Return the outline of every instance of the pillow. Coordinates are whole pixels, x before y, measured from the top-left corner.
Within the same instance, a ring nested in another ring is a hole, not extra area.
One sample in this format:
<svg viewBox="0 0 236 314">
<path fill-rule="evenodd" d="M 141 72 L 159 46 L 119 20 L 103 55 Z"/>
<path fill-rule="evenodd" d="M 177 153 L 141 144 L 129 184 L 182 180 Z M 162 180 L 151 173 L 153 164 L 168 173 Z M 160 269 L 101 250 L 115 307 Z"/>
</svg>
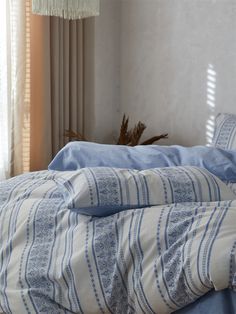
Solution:
<svg viewBox="0 0 236 314">
<path fill-rule="evenodd" d="M 236 149 L 236 115 L 232 114 L 221 113 L 216 117 L 216 121 L 215 130 L 212 142 L 212 146 L 221 148 L 226 149 Z"/>
<path fill-rule="evenodd" d="M 175 167 L 150 169 L 142 171 L 126 169 L 100 167 L 98 168 L 85 168 L 75 172 L 67 172 L 58 176 L 56 181 L 63 196 L 68 208 L 72 209 L 79 213 L 94 216 L 106 216 L 128 209 L 140 208 L 158 205 L 187 202 L 203 202 L 229 200 L 236 199 L 236 195 L 220 180 L 206 170 L 195 167 Z"/>
<path fill-rule="evenodd" d="M 202 146 L 189 147 L 173 146 L 160 146 L 156 145 L 129 147 L 128 146 L 110 145 L 100 144 L 85 142 L 72 142 L 68 144 L 58 153 L 49 166 L 49 170 L 67 171 L 76 170 L 86 167 L 106 167 L 125 168 L 141 170 L 153 168 L 176 166 L 193 166 L 205 168 L 224 181 L 236 182 L 236 152 L 223 150 L 218 148 Z"/>
</svg>

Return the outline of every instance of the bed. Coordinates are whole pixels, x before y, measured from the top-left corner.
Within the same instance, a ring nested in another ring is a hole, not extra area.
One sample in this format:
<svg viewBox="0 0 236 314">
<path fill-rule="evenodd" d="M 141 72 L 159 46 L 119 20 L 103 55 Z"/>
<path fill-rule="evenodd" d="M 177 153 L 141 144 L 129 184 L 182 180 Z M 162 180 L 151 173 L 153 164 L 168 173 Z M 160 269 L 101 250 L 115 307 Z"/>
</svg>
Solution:
<svg viewBox="0 0 236 314">
<path fill-rule="evenodd" d="M 170 147 L 155 146 L 130 148 L 88 143 L 72 143 L 60 152 L 46 171 L 24 174 L 0 183 L 0 313 L 170 313 L 212 313 L 216 314 L 236 312 L 235 292 L 236 288 L 236 196 L 235 192 L 236 174 L 236 155 L 235 151 L 206 147 L 185 148 L 176 146 Z"/>
</svg>

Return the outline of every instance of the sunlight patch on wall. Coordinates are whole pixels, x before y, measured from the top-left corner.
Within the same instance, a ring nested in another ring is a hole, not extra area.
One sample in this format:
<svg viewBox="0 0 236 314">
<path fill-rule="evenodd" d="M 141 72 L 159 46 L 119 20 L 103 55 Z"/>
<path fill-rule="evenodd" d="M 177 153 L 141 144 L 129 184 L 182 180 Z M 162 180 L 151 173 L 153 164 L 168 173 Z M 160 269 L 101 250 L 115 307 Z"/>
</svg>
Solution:
<svg viewBox="0 0 236 314">
<path fill-rule="evenodd" d="M 208 64 L 207 75 L 207 102 L 209 114 L 209 117 L 206 124 L 206 137 L 207 145 L 211 144 L 213 138 L 215 125 L 215 116 L 216 96 L 216 83 L 217 77 L 216 79 L 217 74 L 212 64 Z"/>
</svg>

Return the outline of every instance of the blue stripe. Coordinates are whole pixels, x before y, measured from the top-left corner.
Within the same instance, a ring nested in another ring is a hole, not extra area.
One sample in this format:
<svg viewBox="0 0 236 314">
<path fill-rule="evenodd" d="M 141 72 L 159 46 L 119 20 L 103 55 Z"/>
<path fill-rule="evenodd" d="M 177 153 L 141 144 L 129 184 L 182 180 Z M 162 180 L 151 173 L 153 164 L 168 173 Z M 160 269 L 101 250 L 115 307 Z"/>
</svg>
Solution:
<svg viewBox="0 0 236 314">
<path fill-rule="evenodd" d="M 208 251 L 207 268 L 207 274 L 211 273 L 210 272 L 209 265 L 210 267 L 210 262 L 211 254 L 213 246 L 213 245 L 218 234 L 223 221 L 228 211 L 229 207 L 225 207 L 227 208 L 221 208 L 220 211 L 221 212 L 222 210 L 223 214 L 221 218 L 222 219 L 217 220 L 217 225 L 218 223 L 216 230 L 216 231 L 213 237 L 212 238 L 210 246 Z M 208 274 L 208 278 L 210 279 L 210 277 Z"/>
<path fill-rule="evenodd" d="M 188 287 L 192 294 L 198 297 L 199 297 L 202 295 L 202 291 L 199 290 L 194 283 L 194 282 L 191 275 L 190 266 L 188 262 L 188 266 L 190 267 L 187 267 L 189 279 L 190 279 L 191 284 L 194 288 L 194 289 L 198 290 L 200 294 L 198 294 L 194 291 L 193 290 L 188 281 L 188 278 L 185 270 L 183 266 L 183 272 L 185 279 L 185 281 Z M 183 246 L 182 255 L 182 263 L 184 266 L 185 258 L 185 247 L 187 243 L 188 239 L 188 236 L 192 229 L 195 218 L 197 215 L 199 207 L 197 207 L 196 206 L 194 215 L 191 220 L 191 223 L 185 237 L 185 241 Z M 193 242 L 194 235 L 194 231 L 192 234 L 192 235 L 187 253 L 187 261 L 189 261 L 189 258 L 191 250 L 191 246 Z M 198 222 L 197 227 L 200 221 L 198 218 Z"/>
<path fill-rule="evenodd" d="M 100 204 L 99 192 L 98 187 L 97 181 L 95 176 L 92 170 L 93 169 L 88 168 L 88 169 L 92 176 L 95 184 L 97 197 L 97 206 L 101 205 Z"/>
<path fill-rule="evenodd" d="M 86 233 L 85 250 L 85 257 L 87 264 L 90 276 L 90 280 L 92 288 L 93 288 L 93 292 L 98 305 L 101 312 L 101 313 L 105 314 L 105 312 L 101 304 L 99 297 L 99 295 L 96 288 L 95 280 L 93 274 L 91 263 L 89 257 L 88 247 L 89 235 L 89 225 L 90 225 L 92 220 L 90 220 L 86 225 Z M 104 295 L 103 296 L 104 298 Z"/>
<path fill-rule="evenodd" d="M 189 179 L 191 183 L 192 187 L 192 190 L 195 196 L 195 202 L 197 202 L 197 196 L 195 188 L 193 179 L 191 177 L 188 172 L 189 172 L 190 169 L 189 168 L 187 169 L 181 167 L 184 173 Z M 194 178 L 196 179 L 196 177 L 194 174 Z"/>
<path fill-rule="evenodd" d="M 40 206 L 40 202 L 39 202 L 36 207 L 34 211 L 33 220 L 33 231 L 32 229 L 33 234 L 32 241 L 30 247 L 26 256 L 26 260 L 24 276 L 25 281 L 28 286 L 29 289 L 30 285 L 27 278 L 27 268 L 30 252 L 31 248 L 32 250 L 34 240 L 35 238 L 35 218 L 38 210 Z M 29 242 L 30 236 L 30 221 L 31 215 L 33 211 L 31 209 L 27 222 L 27 238 L 25 248 L 23 252 L 23 255 L 25 250 L 25 253 Z M 32 305 L 36 312 L 37 312 L 37 308 L 35 304 L 30 291 L 29 292 L 29 297 L 31 301 Z M 22 300 L 26 306 L 26 310 L 28 311 L 26 300 L 23 294 L 23 291 L 21 291 Z M 24 286 L 22 282 L 20 278 L 20 282 L 23 290 Z M 19 275 L 20 277 L 20 274 Z"/>
<path fill-rule="evenodd" d="M 200 168 L 198 168 L 198 170 L 204 177 L 206 181 L 208 186 L 209 194 L 210 201 L 212 201 L 213 200 L 211 188 L 208 178 L 209 178 L 209 176 L 207 177 L 203 171 L 202 172 Z"/>
<path fill-rule="evenodd" d="M 174 206 L 171 206 L 168 211 L 166 222 L 164 235 L 165 239 L 165 245 L 167 250 L 169 247 L 168 232 L 168 228 L 170 217 L 170 215 L 172 211 L 174 208 Z"/>
<path fill-rule="evenodd" d="M 45 204 L 44 202 L 39 202 L 34 214 L 33 225 L 33 237 L 30 248 L 29 247 L 28 254 L 26 259 L 25 274 L 25 280 L 29 288 L 29 296 L 34 307 L 40 312 L 40 306 L 42 306 L 41 302 L 40 293 L 36 292 L 35 282 L 34 281 L 34 276 L 32 279 L 32 272 L 34 271 L 35 263 L 34 259 L 38 257 L 38 253 L 37 248 L 40 243 L 42 239 L 40 236 L 41 230 L 41 222 L 42 214 L 44 214 Z M 43 298 L 47 297 L 49 302 L 53 302 L 48 298 L 50 293 L 52 298 L 53 294 L 53 291 L 55 287 L 55 283 L 50 279 L 49 275 L 49 271 L 50 263 L 48 263 L 48 267 L 45 265 L 44 269 L 47 280 L 47 285 L 43 286 L 48 288 L 48 283 L 51 282 L 50 291 L 42 291 Z M 45 241 L 49 246 L 50 241 L 53 237 L 54 231 L 53 233 L 53 228 L 49 232 L 47 241 Z M 48 190 L 44 195 L 45 201 L 46 203 L 46 199 L 47 193 L 50 200 L 54 192 L 54 188 L 53 191 Z M 51 219 L 55 220 L 52 213 L 51 217 L 48 215 L 48 222 L 49 224 Z M 45 263 L 39 259 L 39 263 L 38 267 L 40 268 L 40 263 Z M 63 204 L 62 200 L 59 204 Z M 56 213 L 57 211 L 57 207 L 55 207 Z M 40 272 L 39 276 L 43 275 Z M 46 258 L 50 258 L 50 254 L 49 256 Z M 41 280 L 41 276 L 38 280 Z M 50 207 L 47 209 L 50 210 Z M 41 289 L 43 288 L 42 285 Z M 45 249 L 46 252 L 46 246 Z M 52 247 L 51 248 L 52 251 Z"/>
<path fill-rule="evenodd" d="M 192 237 L 191 239 L 188 250 L 188 261 L 187 266 L 188 276 L 190 280 L 192 287 L 196 290 L 194 291 L 198 291 L 198 293 L 194 292 L 195 295 L 200 296 L 202 295 L 202 291 L 198 288 L 194 282 L 194 279 L 192 277 L 192 272 L 190 267 L 191 267 L 189 260 L 190 260 L 190 254 L 191 252 L 194 239 L 197 233 L 197 231 L 196 231 L 200 224 L 201 220 L 203 216 L 202 214 L 197 216 L 197 223 L 194 232 L 192 233 Z M 201 207 L 196 207 L 195 215 L 197 215 L 198 211 L 198 209 Z M 202 208 L 203 214 L 206 210 L 206 208 Z"/>
<path fill-rule="evenodd" d="M 120 263 L 121 263 L 123 268 L 123 272 L 126 278 L 128 277 L 128 272 L 129 270 L 126 264 L 126 262 L 124 256 L 124 252 L 122 246 L 120 246 L 119 249 L 119 255 Z M 120 218 L 119 233 L 121 234 L 121 238 L 119 243 L 123 243 L 124 239 L 123 240 L 124 230 L 124 224 L 125 218 L 124 216 Z M 129 298 L 131 302 L 134 305 L 130 305 L 130 308 L 134 310 L 135 313 L 135 311 L 133 306 L 135 306 L 134 301 L 130 294 L 129 285 L 127 285 L 127 289 Z M 117 215 L 120 217 L 120 214 Z M 118 230 L 117 231 L 118 233 Z"/>
<path fill-rule="evenodd" d="M 217 118 L 216 121 L 216 126 L 217 134 L 215 138 L 213 139 L 216 146 L 217 144 L 217 143 L 222 133 L 222 129 L 223 129 L 225 122 L 227 125 L 228 120 L 230 120 L 230 117 L 228 117 L 225 119 L 224 117 L 220 124 L 217 125 Z M 225 149 L 227 147 L 221 147 Z M 221 116 L 217 117 L 219 119 L 220 117 Z"/>
<path fill-rule="evenodd" d="M 157 250 L 158 254 L 157 257 L 161 257 L 162 255 L 161 243 L 160 234 L 161 234 L 160 232 L 163 216 L 163 215 L 167 208 L 163 207 L 158 221 L 157 230 L 156 241 L 157 239 Z M 165 293 L 163 293 L 160 285 L 159 278 L 159 274 L 158 274 L 156 262 L 154 264 L 154 271 L 156 278 L 157 288 L 163 301 L 168 308 L 172 311 L 176 309 L 170 305 L 167 301 L 165 297 Z M 163 263 L 161 263 L 161 267 L 162 271 L 161 272 L 162 280 L 164 283 L 165 287 L 165 291 L 167 291 L 167 288 L 164 281 L 163 274 Z"/>
<path fill-rule="evenodd" d="M 136 176 L 131 172 L 133 171 L 128 170 L 131 175 L 133 178 L 136 186 L 137 198 L 137 207 L 139 207 L 140 205 L 140 196 L 138 184 L 136 178 Z M 143 204 L 141 204 L 142 207 Z"/>
<path fill-rule="evenodd" d="M 23 204 L 24 200 L 24 199 L 21 195 L 17 198 L 16 209 L 12 210 L 9 221 L 8 230 L 8 241 L 7 241 L 9 244 L 6 249 L 5 261 L 7 262 L 3 263 L 4 266 L 5 264 L 5 269 L 4 273 L 5 277 L 3 277 L 3 293 L 5 301 L 5 304 L 8 309 L 10 312 L 8 299 L 6 294 L 7 282 L 7 278 L 8 274 L 7 269 L 10 262 L 11 255 L 12 251 L 12 244 L 13 236 L 16 231 L 16 226 L 17 220 L 21 205 Z M 26 188 L 23 194 L 27 199 L 34 189 L 40 185 L 40 182 L 34 182 L 31 186 Z M 3 259 L 3 255 L 2 254 L 1 259 Z M 17 201 L 21 199 L 21 201 L 17 202 Z M 3 270 L 3 265 L 2 268 Z"/>
<path fill-rule="evenodd" d="M 199 199 L 202 201 L 203 201 L 203 197 L 201 185 L 201 182 L 196 174 L 191 168 L 193 168 L 198 171 L 198 168 L 194 167 L 189 167 L 188 170 L 194 177 L 196 182 L 197 182 L 198 190 Z M 195 201 L 197 202 L 197 195 Z"/>
<path fill-rule="evenodd" d="M 132 259 L 133 269 L 132 278 L 133 290 L 136 296 L 136 299 L 139 305 L 140 309 L 144 314 L 146 313 L 143 308 L 140 302 L 139 298 L 137 294 L 134 275 L 135 274 L 136 266 L 135 259 L 132 251 L 131 244 L 131 233 L 133 222 L 134 216 L 134 212 L 132 212 L 132 216 L 130 224 L 129 232 L 128 236 L 129 246 L 129 251 Z"/>
<path fill-rule="evenodd" d="M 207 234 L 208 229 L 211 221 L 213 217 L 216 212 L 216 207 L 215 207 L 211 214 L 209 219 L 206 225 L 205 230 L 198 249 L 197 260 L 197 271 L 199 279 L 202 285 L 208 289 L 211 289 L 211 286 L 206 285 L 202 280 L 201 278 L 200 271 L 200 254 L 201 248 L 203 244 L 203 242 Z"/>
<path fill-rule="evenodd" d="M 146 177 L 143 175 L 143 179 L 145 184 L 146 192 L 146 204 L 148 205 L 152 205 L 150 203 L 150 199 L 148 186 Z"/>
<path fill-rule="evenodd" d="M 95 244 L 95 221 L 92 222 L 93 227 L 92 244 L 92 248 L 93 256 L 96 268 L 97 274 L 99 281 L 100 286 L 102 293 L 104 301 L 106 305 L 108 311 L 112 314 L 112 311 L 109 306 L 107 302 L 103 288 L 104 288 L 102 284 L 102 283 L 98 267 L 96 256 L 94 248 Z"/>
<path fill-rule="evenodd" d="M 111 168 L 111 170 L 112 170 L 114 174 L 117 179 L 119 187 L 120 202 L 121 207 L 123 204 L 123 198 L 122 187 L 121 183 L 120 178 L 117 173 L 115 169 Z"/>
<path fill-rule="evenodd" d="M 68 240 L 70 240 L 68 236 L 68 234 L 70 227 L 69 222 L 70 224 L 69 218 L 68 216 L 68 227 L 65 234 L 65 239 L 64 244 L 65 242 L 64 252 L 61 265 L 61 275 L 67 288 L 67 295 L 70 308 L 71 311 L 72 309 L 72 305 L 70 295 L 69 289 L 70 289 L 69 283 L 68 283 L 63 270 L 63 267 L 65 263 L 66 256 L 68 244 Z"/>
<path fill-rule="evenodd" d="M 215 186 L 214 192 L 215 190 L 215 199 L 221 201 L 221 194 L 219 186 L 215 178 L 212 176 L 211 179 L 213 183 L 214 188 Z"/>
<path fill-rule="evenodd" d="M 146 206 L 150 204 L 149 203 L 147 200 L 147 196 L 146 187 L 144 179 L 145 177 L 140 173 L 138 177 L 139 179 L 140 185 L 141 183 L 142 197 L 143 199 L 142 204 L 145 204 Z"/>
</svg>

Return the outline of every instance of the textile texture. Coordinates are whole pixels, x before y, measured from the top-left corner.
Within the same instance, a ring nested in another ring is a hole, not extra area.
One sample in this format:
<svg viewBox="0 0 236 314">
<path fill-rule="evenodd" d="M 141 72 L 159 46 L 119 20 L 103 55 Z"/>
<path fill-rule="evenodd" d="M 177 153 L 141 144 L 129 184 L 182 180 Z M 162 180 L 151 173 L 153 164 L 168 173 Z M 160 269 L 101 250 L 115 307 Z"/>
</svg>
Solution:
<svg viewBox="0 0 236 314">
<path fill-rule="evenodd" d="M 77 212 L 89 215 L 100 216 L 106 216 L 128 209 L 175 203 L 220 201 L 236 199 L 236 196 L 226 184 L 210 173 L 205 169 L 187 166 L 189 167 L 178 167 L 156 168 L 141 171 L 128 169 L 121 169 L 105 167 L 91 168 L 84 168 L 78 171 L 72 172 L 66 172 L 56 180 L 58 186 L 64 197 L 67 206 Z"/>
<path fill-rule="evenodd" d="M 49 170 L 68 171 L 77 170 L 86 167 L 106 167 L 125 168 L 142 170 L 152 168 L 180 166 L 192 166 L 204 168 L 224 181 L 236 182 L 236 151 L 226 150 L 220 148 L 201 146 L 186 147 L 174 145 L 172 146 L 146 145 L 140 145 L 133 147 L 118 145 L 110 145 L 87 142 L 71 142 L 61 149 L 49 165 Z"/>
<path fill-rule="evenodd" d="M 226 288 L 236 289 L 235 251 L 236 247 L 236 201 L 229 201 L 200 203 L 179 203 L 128 210 L 103 218 L 95 218 L 78 214 L 67 208 L 62 195 L 58 190 L 55 180 L 64 173 L 46 171 L 27 174 L 12 179 L 0 184 L 0 312 L 7 313 L 152 313 L 170 313 L 189 304 L 212 289 L 219 290 Z"/>
<path fill-rule="evenodd" d="M 220 113 L 216 118 L 216 123 L 214 135 L 212 142 L 212 146 L 221 148 L 226 149 L 236 150 L 236 115 L 232 114 Z"/>
</svg>

